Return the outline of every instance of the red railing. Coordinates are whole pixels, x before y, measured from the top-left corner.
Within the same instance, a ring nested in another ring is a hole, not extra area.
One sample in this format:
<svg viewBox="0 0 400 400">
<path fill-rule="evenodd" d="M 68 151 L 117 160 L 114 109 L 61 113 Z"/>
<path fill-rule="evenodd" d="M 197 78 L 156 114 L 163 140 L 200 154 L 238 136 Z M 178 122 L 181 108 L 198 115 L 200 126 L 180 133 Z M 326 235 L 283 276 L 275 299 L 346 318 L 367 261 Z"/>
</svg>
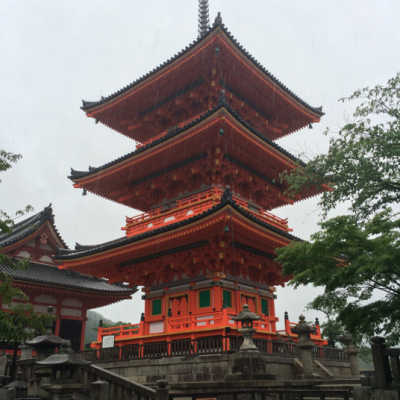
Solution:
<svg viewBox="0 0 400 400">
<path fill-rule="evenodd" d="M 242 336 L 229 335 L 192 339 L 185 339 L 151 342 L 142 344 L 138 343 L 120 347 L 82 351 L 77 354 L 89 361 L 96 362 L 124 361 L 135 359 L 145 359 L 169 357 L 179 357 L 212 354 L 233 353 L 239 349 L 243 341 Z M 273 340 L 257 338 L 253 338 L 254 343 L 262 354 L 266 356 L 270 355 L 289 358 L 300 357 L 300 353 L 295 343 L 281 342 L 277 340 Z M 329 348 L 317 346 L 313 348 L 312 353 L 313 358 L 332 360 L 347 361 L 347 356 L 342 349 Z"/>
<path fill-rule="evenodd" d="M 208 190 L 180 200 L 177 200 L 171 204 L 165 206 L 161 206 L 153 210 L 134 217 L 126 217 L 126 226 L 121 229 L 126 231 L 126 236 L 130 236 L 135 235 L 144 231 L 150 230 L 186 219 L 201 213 L 210 208 L 220 201 L 223 192 L 220 186 L 215 186 Z M 287 225 L 287 219 L 282 219 L 257 206 L 255 206 L 245 200 L 238 197 L 233 194 L 234 201 L 239 205 L 255 216 L 267 222 L 276 227 L 286 231 L 291 231 Z"/>
<path fill-rule="evenodd" d="M 293 334 L 291 330 L 291 328 L 292 328 L 298 325 L 298 323 L 292 322 L 291 322 L 287 319 L 285 319 L 285 329 L 281 330 L 279 330 L 275 331 L 279 334 L 283 333 L 287 335 L 292 336 Z M 313 325 L 316 329 L 316 333 L 315 335 L 311 334 L 311 338 L 316 338 L 320 339 L 321 337 L 321 333 L 320 326 L 318 325 Z"/>
<path fill-rule="evenodd" d="M 227 326 L 235 326 L 236 322 L 231 319 L 235 314 L 230 314 L 226 309 L 222 311 L 203 314 L 175 317 L 168 317 L 165 330 L 153 334 L 157 334 L 171 332 L 177 332 L 184 333 L 184 331 L 199 330 L 214 328 L 214 329 L 223 328 Z M 161 322 L 159 321 L 154 321 L 146 322 L 142 321 L 141 323 L 137 324 L 121 325 L 123 326 L 105 328 L 99 327 L 98 332 L 97 341 L 102 342 L 102 337 L 113 335 L 117 337 L 132 338 L 145 335 L 145 332 L 150 331 L 150 324 L 153 322 Z M 277 320 L 266 316 L 263 316 L 260 320 L 253 323 L 254 328 L 261 332 L 271 332 L 271 323 Z"/>
<path fill-rule="evenodd" d="M 118 336 L 131 336 L 139 333 L 140 324 L 132 324 L 128 325 L 125 325 L 113 327 L 105 328 L 99 327 L 98 330 L 98 334 L 100 334 L 100 337 L 111 335 Z"/>
</svg>

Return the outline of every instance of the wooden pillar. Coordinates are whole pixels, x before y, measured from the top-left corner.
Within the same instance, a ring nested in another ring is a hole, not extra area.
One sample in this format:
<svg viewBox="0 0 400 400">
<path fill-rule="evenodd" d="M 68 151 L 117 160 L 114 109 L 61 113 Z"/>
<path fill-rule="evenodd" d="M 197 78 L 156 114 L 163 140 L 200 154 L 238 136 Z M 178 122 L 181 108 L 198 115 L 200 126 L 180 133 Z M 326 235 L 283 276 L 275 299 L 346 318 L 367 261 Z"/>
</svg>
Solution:
<svg viewBox="0 0 400 400">
<path fill-rule="evenodd" d="M 57 300 L 57 306 L 56 304 L 57 309 L 57 313 L 58 317 L 56 321 L 55 330 L 54 334 L 57 336 L 59 336 L 60 330 L 61 317 L 62 303 L 62 299 L 58 297 Z"/>
<path fill-rule="evenodd" d="M 189 293 L 189 315 L 192 316 L 196 309 L 196 292 L 195 290 L 191 289 Z M 195 282 L 191 282 L 190 285 L 192 289 L 195 286 Z"/>
<path fill-rule="evenodd" d="M 80 351 L 84 350 L 85 340 L 85 335 L 87 316 L 86 318 L 87 309 L 85 305 L 85 303 L 82 308 L 82 315 L 83 317 L 81 331 L 80 350 Z"/>
<path fill-rule="evenodd" d="M 213 308 L 214 308 L 216 312 L 220 312 L 222 307 L 222 287 L 217 284 L 213 284 L 216 286 L 213 286 L 213 293 L 214 303 Z M 220 282 L 220 278 L 213 278 L 213 282 Z"/>
<path fill-rule="evenodd" d="M 240 292 L 237 288 L 239 284 L 237 283 L 239 282 L 235 282 L 235 289 L 234 294 L 235 300 L 235 315 L 236 315 L 240 312 L 242 307 L 241 306 Z"/>
<path fill-rule="evenodd" d="M 151 315 L 151 300 L 149 299 L 145 299 L 145 303 L 144 318 L 145 316 L 144 323 L 144 335 L 148 335 L 149 333 L 149 323 L 147 322 L 149 318 Z M 150 291 L 146 291 L 145 294 L 148 295 L 150 294 Z"/>
<path fill-rule="evenodd" d="M 275 307 L 275 303 L 274 299 L 271 299 L 268 301 L 269 305 L 269 314 L 270 312 L 269 318 L 272 332 L 276 332 L 276 320 Z"/>
</svg>

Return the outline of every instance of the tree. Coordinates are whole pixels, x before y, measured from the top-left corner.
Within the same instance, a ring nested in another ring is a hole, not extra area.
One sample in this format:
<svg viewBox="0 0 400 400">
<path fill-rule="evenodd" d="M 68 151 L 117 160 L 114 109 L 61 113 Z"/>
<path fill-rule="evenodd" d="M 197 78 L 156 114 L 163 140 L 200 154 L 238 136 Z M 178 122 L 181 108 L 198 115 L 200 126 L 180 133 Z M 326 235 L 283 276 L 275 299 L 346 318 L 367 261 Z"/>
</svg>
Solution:
<svg viewBox="0 0 400 400">
<path fill-rule="evenodd" d="M 288 182 L 288 192 L 294 194 L 309 186 L 328 184 L 333 190 L 324 193 L 320 201 L 324 220 L 320 223 L 321 231 L 311 235 L 311 242 L 297 242 L 276 251 L 278 255 L 277 261 L 283 265 L 283 275 L 294 275 L 291 283 L 295 286 L 311 284 L 325 287 L 325 292 L 318 301 L 334 307 L 340 302 L 345 305 L 339 309 L 337 321 L 353 334 L 358 342 L 377 334 L 385 334 L 389 343 L 394 344 L 400 341 L 400 220 L 389 208 L 398 204 L 400 196 L 400 72 L 384 86 L 377 86 L 356 91 L 348 100 L 363 99 L 354 114 L 355 120 L 345 125 L 339 132 L 338 136 L 331 139 L 327 154 L 317 156 L 305 166 L 298 164 L 297 169 L 281 174 L 281 180 Z M 326 220 L 327 213 L 339 203 L 351 199 L 350 214 Z M 384 123 L 376 119 L 381 117 L 385 118 Z"/>
<path fill-rule="evenodd" d="M 339 340 L 339 337 L 345 334 L 345 328 L 341 322 L 337 318 L 339 311 L 343 309 L 346 304 L 343 298 L 337 297 L 335 293 L 327 293 L 329 294 L 317 296 L 313 301 L 307 304 L 306 309 L 310 310 L 311 309 L 319 311 L 325 314 L 327 321 L 320 325 L 322 337 L 328 340 L 328 345 L 336 348 L 336 344 Z"/>
<path fill-rule="evenodd" d="M 390 79 L 385 87 L 378 85 L 371 89 L 365 88 L 357 91 L 349 97 L 340 99 L 340 101 L 359 99 L 364 101 L 355 109 L 354 120 L 345 125 L 339 132 L 337 137 L 333 137 L 330 141 L 330 146 L 327 154 L 318 155 L 304 166 L 297 163 L 296 168 L 285 172 L 281 176 L 281 180 L 287 182 L 288 186 L 287 193 L 292 195 L 304 189 L 315 185 L 321 188 L 323 184 L 329 185 L 334 190 L 325 192 L 322 196 L 320 203 L 324 216 L 338 204 L 347 200 L 351 201 L 350 211 L 354 217 L 365 221 L 373 213 L 386 208 L 391 204 L 397 204 L 400 199 L 400 72 L 394 78 Z M 377 118 L 383 119 L 383 122 L 375 123 Z M 328 128 L 324 134 L 330 133 Z"/>
<path fill-rule="evenodd" d="M 48 314 L 37 314 L 30 302 L 12 307 L 8 311 L 0 310 L 0 340 L 10 343 L 16 343 L 28 339 L 28 334 L 25 329 L 28 326 L 42 332 L 44 331 L 44 327 L 53 317 Z M 0 269 L 0 294 L 3 304 L 11 306 L 13 297 L 18 297 L 25 300 L 27 298 L 23 292 L 18 288 L 14 288 L 12 284 L 12 279 Z M 10 168 L 16 162 L 22 157 L 19 155 L 10 153 L 0 149 L 0 172 L 4 172 Z M 13 218 L 0 209 L 0 234 L 6 234 L 11 233 L 14 222 Z M 5 255 L 0 252 L 0 266 L 6 264 L 13 266 L 15 268 L 25 269 L 29 267 L 29 260 L 25 259 L 15 262 Z M 30 205 L 23 210 L 17 211 L 15 216 L 20 216 L 34 209 Z"/>
</svg>

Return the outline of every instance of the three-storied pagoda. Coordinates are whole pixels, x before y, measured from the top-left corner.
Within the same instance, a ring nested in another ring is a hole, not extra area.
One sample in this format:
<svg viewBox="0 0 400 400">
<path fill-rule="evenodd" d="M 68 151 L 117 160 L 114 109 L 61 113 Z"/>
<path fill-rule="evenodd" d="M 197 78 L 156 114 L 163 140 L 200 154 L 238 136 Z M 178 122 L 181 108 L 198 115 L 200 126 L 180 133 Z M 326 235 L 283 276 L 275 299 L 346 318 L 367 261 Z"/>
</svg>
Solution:
<svg viewBox="0 0 400 400">
<path fill-rule="evenodd" d="M 264 317 L 254 325 L 258 328 L 256 337 L 277 338 L 274 286 L 285 284 L 289 278 L 281 275 L 281 267 L 275 263 L 275 249 L 289 244 L 297 238 L 291 235 L 286 220 L 274 216 L 270 211 L 275 208 L 296 202 L 317 194 L 316 188 L 306 190 L 292 198 L 285 196 L 286 185 L 280 183 L 279 174 L 289 168 L 295 168 L 296 159 L 273 141 L 319 121 L 323 114 L 321 108 L 313 108 L 295 95 L 251 57 L 227 30 L 219 14 L 211 29 L 200 29 L 199 38 L 174 57 L 125 88 L 97 102 L 82 102 L 86 115 L 136 141 L 136 151 L 100 167 L 84 172 L 72 170 L 70 178 L 75 187 L 142 211 L 141 215 L 126 219 L 125 236 L 117 240 L 94 246 L 80 246 L 74 251 L 60 249 L 57 258 L 62 268 L 109 279 L 109 283 L 123 282 L 144 287 L 145 312 L 139 327 L 125 327 L 99 330 L 98 348 L 102 335 L 116 334 L 116 345 L 220 337 L 237 328 L 230 318 L 238 313 L 246 302 L 252 311 Z M 323 342 L 318 334 L 314 339 L 319 345 Z M 286 333 L 290 333 L 287 320 Z"/>
</svg>

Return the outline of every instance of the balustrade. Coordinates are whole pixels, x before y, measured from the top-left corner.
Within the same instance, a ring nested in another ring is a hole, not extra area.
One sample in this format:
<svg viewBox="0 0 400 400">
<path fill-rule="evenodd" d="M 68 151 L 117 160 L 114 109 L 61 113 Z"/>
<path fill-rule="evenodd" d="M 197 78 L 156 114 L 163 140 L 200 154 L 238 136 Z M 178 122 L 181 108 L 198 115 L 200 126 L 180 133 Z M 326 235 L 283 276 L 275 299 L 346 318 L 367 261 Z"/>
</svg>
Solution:
<svg viewBox="0 0 400 400">
<path fill-rule="evenodd" d="M 163 226 L 180 221 L 199 214 L 215 205 L 221 198 L 223 191 L 220 186 L 215 186 L 208 190 L 183 199 L 174 201 L 166 211 L 166 206 L 161 206 L 153 210 L 134 217 L 126 217 L 126 227 L 121 229 L 126 230 L 126 235 L 130 236 L 134 233 L 135 235 L 147 230 L 151 230 Z M 259 207 L 255 207 L 250 203 L 233 194 L 233 197 L 236 203 L 256 217 L 261 219 L 276 227 L 286 231 L 290 231 L 287 225 L 287 219 L 282 219 Z"/>
<path fill-rule="evenodd" d="M 78 354 L 86 360 L 96 362 L 124 361 L 138 359 L 146 359 L 172 357 L 193 356 L 208 354 L 215 354 L 234 353 L 239 349 L 243 341 L 242 336 L 229 335 L 192 339 L 187 339 L 131 345 L 113 348 L 79 352 Z M 292 358 L 296 358 L 300 357 L 300 353 L 295 343 L 290 343 L 258 338 L 253 338 L 253 341 L 262 355 L 267 356 L 276 356 Z M 321 359 L 341 361 L 347 361 L 347 356 L 342 349 L 323 347 L 316 346 L 312 351 L 312 357 L 316 359 Z"/>
</svg>

